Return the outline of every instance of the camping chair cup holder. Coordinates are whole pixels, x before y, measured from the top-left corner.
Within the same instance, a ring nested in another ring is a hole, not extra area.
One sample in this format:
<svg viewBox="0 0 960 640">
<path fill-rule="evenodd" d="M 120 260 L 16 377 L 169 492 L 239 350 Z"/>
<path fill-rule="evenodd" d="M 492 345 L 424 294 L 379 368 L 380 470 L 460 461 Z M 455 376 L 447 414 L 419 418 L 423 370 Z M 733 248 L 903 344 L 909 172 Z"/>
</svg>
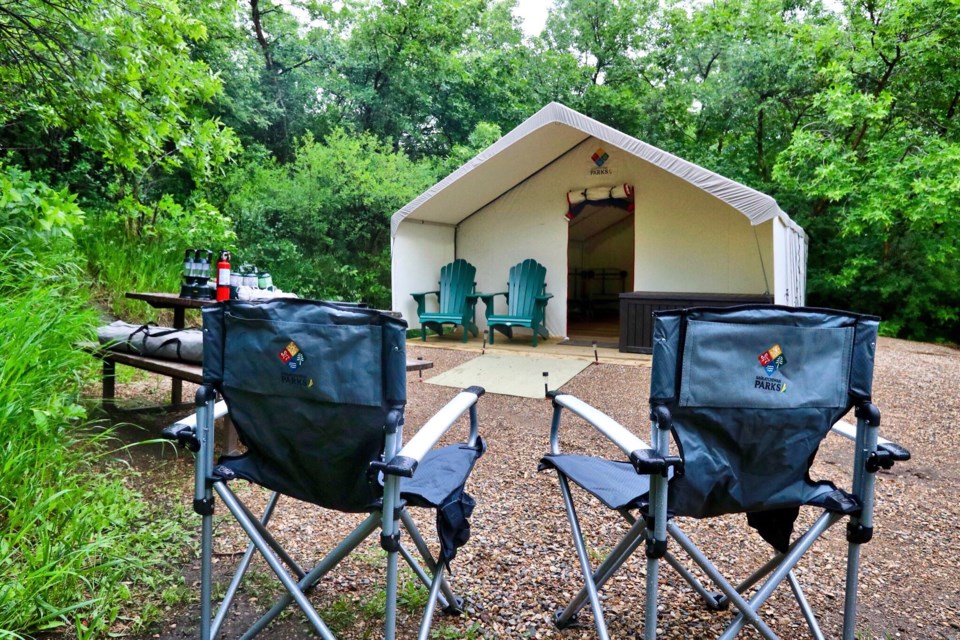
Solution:
<svg viewBox="0 0 960 640">
<path fill-rule="evenodd" d="M 428 639 L 435 608 L 454 615 L 462 611 L 463 600 L 454 594 L 444 574 L 457 551 L 469 538 L 469 520 L 474 504 L 463 485 L 486 446 L 478 433 L 477 399 L 485 392 L 480 386 L 464 389 L 435 414 L 403 445 L 404 407 L 406 400 L 405 322 L 382 312 L 295 299 L 258 303 L 231 301 L 204 309 L 204 383 L 197 392 L 196 414 L 164 429 L 163 436 L 196 451 L 194 509 L 201 517 L 201 615 L 199 637 L 206 640 L 217 637 L 254 554 L 258 551 L 283 586 L 284 594 L 242 637 L 252 638 L 294 602 L 323 640 L 337 640 L 305 594 L 370 535 L 380 530 L 380 545 L 386 552 L 386 600 L 384 638 L 395 639 L 397 622 L 398 561 L 401 556 L 429 591 L 418 638 Z M 367 513 L 362 522 L 312 569 L 301 568 L 267 528 L 282 495 L 346 513 Z M 215 496 L 224 504 L 250 540 L 216 613 L 213 609 L 213 517 Z M 228 413 L 248 451 L 214 460 L 214 421 Z M 260 519 L 253 515 L 228 485 L 239 477 L 273 491 Z M 435 558 L 408 511 L 410 506 L 436 509 L 440 553 Z M 464 443 L 435 448 L 437 442 L 467 415 L 470 433 Z M 424 565 L 417 561 L 401 539 L 401 529 L 406 531 Z"/>
<path fill-rule="evenodd" d="M 879 437 L 880 412 L 870 399 L 878 322 L 877 318 L 819 309 L 744 306 L 725 309 L 697 308 L 656 313 L 650 406 L 652 447 L 597 409 L 569 394 L 550 392 L 553 408 L 549 454 L 541 458 L 540 469 L 555 468 L 583 580 L 583 588 L 554 619 L 560 629 L 572 625 L 583 608 L 590 605 L 599 639 L 609 638 L 598 592 L 641 545 L 646 559 L 644 639 L 657 638 L 658 576 L 661 559 L 678 572 L 711 610 L 726 609 L 732 602 L 738 614 L 719 638 L 730 640 L 748 623 L 769 640 L 778 637 L 757 613 L 777 587 L 787 580 L 813 638 L 825 638 L 792 568 L 830 526 L 847 517 L 848 548 L 842 638 L 852 640 L 855 635 L 860 546 L 872 539 L 875 473 L 911 456 L 905 448 Z M 681 530 L 676 517 L 706 518 L 732 513 L 746 513 L 750 525 L 775 549 L 772 559 L 739 584 L 731 584 Z M 630 528 L 606 559 L 592 568 L 574 506 L 570 480 L 624 517 Z M 831 431 L 855 442 L 852 489 L 849 493 L 826 481 L 813 482 L 807 474 L 820 443 Z M 565 411 L 577 415 L 622 451 L 626 461 L 560 453 L 560 418 Z M 807 531 L 791 542 L 795 518 L 804 504 L 824 510 Z M 667 549 L 671 538 L 720 591 L 711 591 Z M 839 420 L 855 406 L 856 427 Z M 681 455 L 670 455 L 671 435 Z"/>
</svg>

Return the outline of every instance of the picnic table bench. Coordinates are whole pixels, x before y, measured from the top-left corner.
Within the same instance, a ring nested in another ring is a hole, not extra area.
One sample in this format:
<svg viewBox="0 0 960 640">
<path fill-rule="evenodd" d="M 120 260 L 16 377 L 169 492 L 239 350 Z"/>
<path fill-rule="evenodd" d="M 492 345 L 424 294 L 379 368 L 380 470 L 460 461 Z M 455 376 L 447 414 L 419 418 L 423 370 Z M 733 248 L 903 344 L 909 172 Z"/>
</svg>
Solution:
<svg viewBox="0 0 960 640">
<path fill-rule="evenodd" d="M 102 396 L 104 404 L 112 404 L 115 397 L 115 384 L 116 364 L 121 364 L 148 371 L 170 377 L 178 383 L 174 391 L 171 404 L 175 407 L 182 405 L 182 381 L 198 384 L 202 383 L 202 367 L 199 363 L 181 362 L 145 356 L 119 351 L 102 348 L 97 342 L 85 342 L 78 345 L 82 349 L 90 353 L 101 360 L 103 364 L 102 383 Z"/>
</svg>

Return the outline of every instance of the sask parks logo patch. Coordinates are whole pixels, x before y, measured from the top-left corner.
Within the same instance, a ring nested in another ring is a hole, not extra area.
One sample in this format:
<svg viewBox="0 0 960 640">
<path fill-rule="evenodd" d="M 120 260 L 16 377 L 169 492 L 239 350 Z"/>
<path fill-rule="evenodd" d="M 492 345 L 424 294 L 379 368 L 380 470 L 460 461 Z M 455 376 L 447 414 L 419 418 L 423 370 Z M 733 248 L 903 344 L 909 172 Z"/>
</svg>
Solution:
<svg viewBox="0 0 960 640">
<path fill-rule="evenodd" d="M 305 363 L 306 359 L 305 355 L 293 340 L 277 355 L 280 359 L 291 371 L 295 371 Z M 281 382 L 301 386 L 309 387 L 313 386 L 313 379 L 300 375 L 294 375 L 283 372 L 281 374 Z"/>
<path fill-rule="evenodd" d="M 591 159 L 595 166 L 591 168 L 590 175 L 610 175 L 614 172 L 608 166 L 604 166 L 610 158 L 609 154 L 602 148 L 599 148 L 591 155 Z"/>
<path fill-rule="evenodd" d="M 771 377 L 784 366 L 787 364 L 786 358 L 779 344 L 776 344 L 758 356 L 758 360 L 767 376 L 757 376 L 755 382 L 755 388 L 765 390 L 785 393 L 787 386 L 786 382 L 778 378 Z"/>
<path fill-rule="evenodd" d="M 603 148 L 599 148 L 592 154 L 591 158 L 597 167 L 602 167 L 609 158 L 609 154 L 602 149 Z"/>
</svg>

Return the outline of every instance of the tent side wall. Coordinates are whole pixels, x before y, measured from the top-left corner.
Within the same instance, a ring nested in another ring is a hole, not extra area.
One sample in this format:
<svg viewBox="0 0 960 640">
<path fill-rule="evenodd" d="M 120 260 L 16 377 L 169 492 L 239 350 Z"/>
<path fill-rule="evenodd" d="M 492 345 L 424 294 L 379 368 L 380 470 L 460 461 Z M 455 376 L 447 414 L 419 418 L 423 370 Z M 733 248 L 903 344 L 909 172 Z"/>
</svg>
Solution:
<svg viewBox="0 0 960 640">
<path fill-rule="evenodd" d="M 440 271 L 443 266 L 455 259 L 455 230 L 454 226 L 431 223 L 424 223 L 414 220 L 406 220 L 399 226 L 392 245 L 391 274 L 392 309 L 400 312 L 412 327 L 420 325 L 417 321 L 416 304 L 410 293 L 437 289 Z M 428 309 L 435 310 L 437 304 L 435 296 L 427 296 Z"/>
<path fill-rule="evenodd" d="M 506 292 L 509 270 L 512 266 L 528 258 L 533 258 L 546 267 L 546 292 L 555 295 L 548 303 L 545 325 L 551 336 L 566 336 L 567 254 L 566 192 L 561 186 L 544 179 L 553 172 L 549 170 L 514 189 L 495 202 L 462 222 L 457 231 L 457 255 L 477 266 L 477 289 L 484 292 Z M 494 303 L 498 313 L 506 312 L 506 304 L 503 296 L 498 296 Z M 481 302 L 478 309 L 478 324 L 482 329 L 486 326 L 484 318 L 485 310 Z"/>
<path fill-rule="evenodd" d="M 636 211 L 635 220 L 636 260 L 634 289 L 638 291 L 661 292 L 751 294 L 763 293 L 773 286 L 774 258 L 772 221 L 754 226 L 737 210 L 668 173 L 647 164 L 636 184 Z"/>
<path fill-rule="evenodd" d="M 773 221 L 775 254 L 780 258 L 776 264 L 776 276 L 775 303 L 792 306 L 801 306 L 805 304 L 806 261 L 807 255 L 807 240 L 805 234 L 791 221 L 778 218 Z"/>
</svg>

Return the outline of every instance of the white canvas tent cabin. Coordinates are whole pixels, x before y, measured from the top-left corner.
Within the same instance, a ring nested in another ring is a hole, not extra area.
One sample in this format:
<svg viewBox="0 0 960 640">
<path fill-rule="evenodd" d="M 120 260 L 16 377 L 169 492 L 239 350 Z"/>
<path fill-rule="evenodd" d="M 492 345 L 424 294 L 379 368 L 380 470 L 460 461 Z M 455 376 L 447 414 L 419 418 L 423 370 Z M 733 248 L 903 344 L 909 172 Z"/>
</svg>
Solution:
<svg viewBox="0 0 960 640">
<path fill-rule="evenodd" d="M 804 303 L 807 237 L 772 198 L 647 144 L 559 104 L 551 103 L 394 214 L 391 221 L 392 305 L 414 327 L 419 326 L 412 292 L 436 290 L 441 267 L 459 257 L 477 266 L 477 291 L 504 291 L 510 266 L 532 257 L 547 267 L 547 292 L 555 295 L 546 308 L 546 327 L 551 336 L 576 337 L 573 328 L 583 316 L 582 301 L 613 300 L 614 314 L 633 307 L 646 317 L 650 309 L 693 304 L 766 300 L 791 306 Z M 620 350 L 643 351 L 643 336 L 629 336 L 631 322 L 618 324 Z M 478 324 L 485 329 L 483 305 L 478 303 Z"/>
</svg>

